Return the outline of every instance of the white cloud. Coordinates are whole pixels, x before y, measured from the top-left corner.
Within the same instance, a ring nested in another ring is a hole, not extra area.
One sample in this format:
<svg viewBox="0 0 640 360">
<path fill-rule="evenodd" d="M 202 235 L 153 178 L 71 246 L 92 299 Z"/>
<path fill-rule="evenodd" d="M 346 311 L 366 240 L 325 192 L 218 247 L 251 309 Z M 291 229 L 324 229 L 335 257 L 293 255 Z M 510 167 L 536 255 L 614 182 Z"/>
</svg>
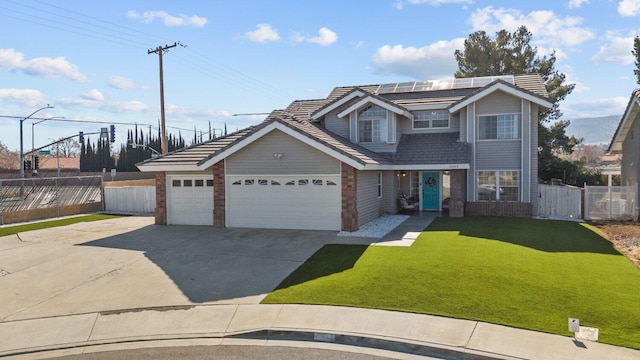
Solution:
<svg viewBox="0 0 640 360">
<path fill-rule="evenodd" d="M 631 52 L 633 48 L 634 37 L 632 36 L 627 37 L 618 35 L 613 32 L 609 32 L 607 35 L 608 43 L 600 47 L 598 53 L 591 58 L 594 63 L 601 63 L 618 62 L 624 64 L 632 64 L 635 59 Z"/>
<path fill-rule="evenodd" d="M 104 100 L 104 97 L 100 91 L 96 89 L 92 89 L 92 90 L 82 94 L 82 98 L 87 100 L 94 101 L 100 101 Z"/>
<path fill-rule="evenodd" d="M 68 62 L 64 57 L 58 57 L 54 58 L 48 57 L 41 57 L 28 60 L 24 60 L 24 54 L 17 52 L 13 49 L 0 49 L 0 68 L 10 71 L 21 71 L 30 75 L 40 76 L 46 78 L 54 78 L 63 77 L 78 82 L 87 82 L 87 77 L 78 71 L 77 66 Z"/>
<path fill-rule="evenodd" d="M 456 49 L 462 49 L 465 39 L 459 38 L 449 41 L 441 41 L 425 46 L 419 48 L 413 47 L 405 47 L 401 45 L 390 46 L 386 45 L 378 49 L 374 55 L 372 61 L 376 72 L 386 74 L 390 74 L 410 77 L 420 79 L 432 79 L 451 78 L 457 69 L 457 64 L 453 55 Z"/>
<path fill-rule="evenodd" d="M 322 46 L 327 46 L 332 44 L 336 42 L 338 38 L 337 34 L 331 30 L 325 27 L 319 28 L 319 35 L 315 37 L 311 37 L 309 38 L 302 35 L 296 32 L 291 38 L 292 42 L 299 43 L 306 42 L 318 44 Z"/>
<path fill-rule="evenodd" d="M 618 7 L 618 12 L 621 16 L 626 17 L 632 17 L 640 13 L 640 0 L 623 0 L 619 2 Z"/>
<path fill-rule="evenodd" d="M 46 102 L 44 95 L 40 91 L 32 89 L 0 89 L 0 100 L 4 102 L 16 103 L 30 107 L 35 107 L 44 105 Z"/>
<path fill-rule="evenodd" d="M 589 3 L 589 0 L 570 0 L 568 4 L 568 6 L 570 9 L 575 8 L 579 8 L 584 4 Z"/>
<path fill-rule="evenodd" d="M 257 30 L 253 31 L 246 32 L 245 35 L 247 39 L 253 42 L 263 43 L 269 41 L 279 41 L 280 37 L 277 30 L 273 29 L 269 24 L 256 24 Z"/>
<path fill-rule="evenodd" d="M 165 11 L 146 11 L 141 14 L 133 10 L 127 11 L 127 17 L 134 19 L 141 19 L 143 23 L 152 23 L 156 19 L 161 19 L 165 26 L 175 26 L 198 27 L 204 27 L 208 21 L 206 18 L 195 15 L 190 16 L 182 14 L 175 15 L 171 15 Z"/>
<path fill-rule="evenodd" d="M 338 37 L 336 33 L 329 29 L 325 27 L 323 27 L 319 29 L 319 36 L 310 38 L 308 41 L 311 43 L 315 43 L 320 45 L 322 46 L 326 46 L 330 45 L 334 43 L 338 40 Z"/>
<path fill-rule="evenodd" d="M 519 27 L 523 25 L 533 34 L 533 43 L 556 48 L 560 46 L 566 46 L 573 47 L 578 45 L 595 37 L 594 33 L 589 28 L 578 26 L 583 23 L 583 18 L 569 16 L 562 18 L 557 15 L 552 11 L 533 11 L 527 14 L 523 14 L 520 10 L 514 9 L 494 8 L 490 6 L 475 11 L 471 16 L 469 20 L 473 31 L 484 30 L 491 35 L 500 30 L 504 29 L 511 32 L 515 31 Z"/>
<path fill-rule="evenodd" d="M 118 76 L 113 76 L 108 79 L 107 84 L 112 87 L 119 90 L 130 89 L 143 89 L 144 87 L 137 84 L 132 80 L 124 77 Z"/>
</svg>

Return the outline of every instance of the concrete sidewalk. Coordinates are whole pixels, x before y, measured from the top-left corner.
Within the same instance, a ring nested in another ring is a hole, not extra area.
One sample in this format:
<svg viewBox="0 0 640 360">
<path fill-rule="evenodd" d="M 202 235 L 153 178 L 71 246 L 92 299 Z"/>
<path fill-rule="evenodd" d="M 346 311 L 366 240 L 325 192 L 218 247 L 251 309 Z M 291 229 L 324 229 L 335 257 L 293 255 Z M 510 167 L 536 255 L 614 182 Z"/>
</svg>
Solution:
<svg viewBox="0 0 640 360">
<path fill-rule="evenodd" d="M 529 331 L 472 321 L 397 312 L 367 309 L 326 306 L 288 305 L 206 305 L 148 309 L 138 309 L 15 321 L 0 323 L 0 357 L 8 356 L 12 359 L 29 359 L 79 354 L 98 351 L 109 351 L 135 347 L 136 342 L 143 348 L 149 340 L 165 340 L 153 343 L 160 347 L 175 339 L 210 340 L 210 345 L 229 345 L 250 344 L 275 345 L 283 341 L 309 341 L 398 351 L 398 358 L 416 358 L 411 354 L 437 357 L 475 359 L 640 359 L 640 351 L 591 342 L 575 342 L 572 338 Z"/>
</svg>

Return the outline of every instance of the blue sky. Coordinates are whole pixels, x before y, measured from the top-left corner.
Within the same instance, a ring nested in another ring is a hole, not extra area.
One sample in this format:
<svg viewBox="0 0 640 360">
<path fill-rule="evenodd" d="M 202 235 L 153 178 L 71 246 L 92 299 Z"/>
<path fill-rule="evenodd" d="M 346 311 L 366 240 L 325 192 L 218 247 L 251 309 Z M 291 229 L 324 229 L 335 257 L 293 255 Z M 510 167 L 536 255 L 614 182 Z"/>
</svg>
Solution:
<svg viewBox="0 0 640 360">
<path fill-rule="evenodd" d="M 475 0 L 226 1 L 156 1 L 0 0 L 0 30 L 4 37 L 0 45 L 0 115 L 24 117 L 48 103 L 56 108 L 43 110 L 33 117 L 63 117 L 67 120 L 95 121 L 107 124 L 48 120 L 35 126 L 35 148 L 80 131 L 92 132 L 116 122 L 117 144 L 126 140 L 126 130 L 137 124 L 156 127 L 160 117 L 158 56 L 146 52 L 164 44 L 182 43 L 164 54 L 165 107 L 168 131 L 191 139 L 194 129 L 207 132 L 209 120 L 215 129 L 223 129 L 225 122 L 229 131 L 259 123 L 264 116 L 233 114 L 264 113 L 287 106 L 292 100 L 322 98 L 337 86 L 451 78 L 457 67 L 453 53 L 473 31 L 484 30 L 492 35 L 501 28 L 511 31 L 526 24 L 541 56 L 556 51 L 558 68 L 577 88 L 561 105 L 565 119 L 622 114 L 632 90 L 638 87 L 633 76 L 632 40 L 640 33 L 640 0 L 485 1 Z M 0 117 L 0 141 L 15 150 L 19 148 L 19 119 Z M 31 149 L 31 119 L 24 121 L 25 149 Z"/>
</svg>

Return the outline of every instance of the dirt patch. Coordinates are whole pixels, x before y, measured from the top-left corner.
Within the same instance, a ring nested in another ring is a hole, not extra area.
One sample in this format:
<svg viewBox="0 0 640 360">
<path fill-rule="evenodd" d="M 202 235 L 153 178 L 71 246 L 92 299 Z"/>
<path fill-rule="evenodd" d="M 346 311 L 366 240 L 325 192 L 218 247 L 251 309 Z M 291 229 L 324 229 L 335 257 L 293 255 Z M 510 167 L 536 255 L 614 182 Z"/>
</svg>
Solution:
<svg viewBox="0 0 640 360">
<path fill-rule="evenodd" d="M 604 236 L 606 238 L 613 243 L 616 248 L 627 257 L 628 257 L 633 264 L 640 269 L 640 223 L 634 222 L 599 221 L 589 222 L 589 224 L 597 228 Z"/>
</svg>

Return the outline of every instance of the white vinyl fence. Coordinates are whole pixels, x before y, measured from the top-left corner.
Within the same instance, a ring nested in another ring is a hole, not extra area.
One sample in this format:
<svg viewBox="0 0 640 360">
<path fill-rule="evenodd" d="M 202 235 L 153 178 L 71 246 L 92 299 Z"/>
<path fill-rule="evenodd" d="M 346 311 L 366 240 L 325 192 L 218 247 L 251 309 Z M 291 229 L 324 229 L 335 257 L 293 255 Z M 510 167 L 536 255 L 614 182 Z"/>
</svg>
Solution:
<svg viewBox="0 0 640 360">
<path fill-rule="evenodd" d="M 582 218 L 582 189 L 574 186 L 563 186 L 538 184 L 540 197 L 538 203 L 538 216 L 548 218 L 573 220 Z"/>
<path fill-rule="evenodd" d="M 637 186 L 585 186 L 585 220 L 634 220 L 636 217 L 636 206 L 635 202 L 637 189 Z"/>
<path fill-rule="evenodd" d="M 151 186 L 126 186 L 122 187 L 104 187 L 105 209 L 107 212 L 122 213 L 154 213 L 156 202 L 155 187 Z"/>
</svg>

